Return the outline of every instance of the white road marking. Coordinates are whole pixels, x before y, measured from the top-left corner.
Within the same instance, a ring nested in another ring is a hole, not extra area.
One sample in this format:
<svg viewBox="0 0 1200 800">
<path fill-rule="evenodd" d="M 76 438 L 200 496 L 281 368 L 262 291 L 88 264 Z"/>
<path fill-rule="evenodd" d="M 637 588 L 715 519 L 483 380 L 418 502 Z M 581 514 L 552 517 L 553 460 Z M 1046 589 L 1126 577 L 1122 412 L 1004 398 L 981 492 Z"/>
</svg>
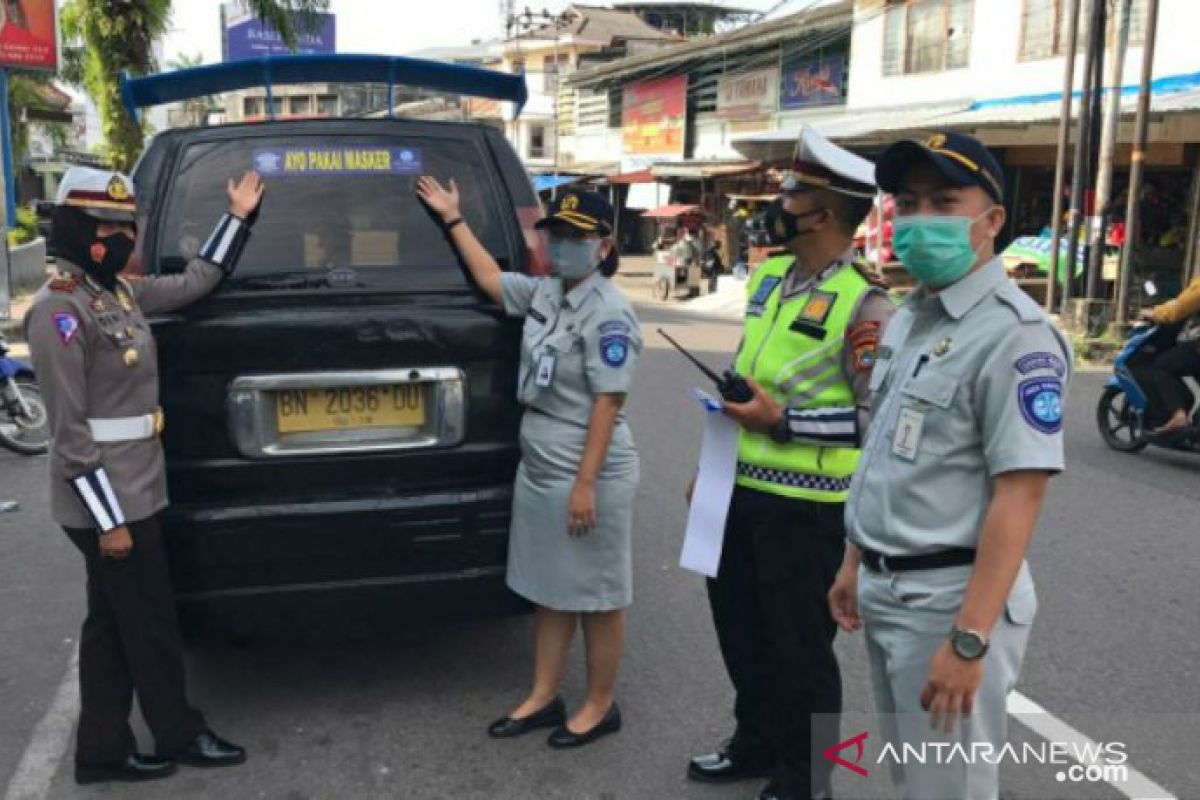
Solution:
<svg viewBox="0 0 1200 800">
<path fill-rule="evenodd" d="M 75 649 L 63 679 L 58 688 L 49 709 L 37 725 L 16 769 L 6 788 L 3 800 L 44 800 L 48 795 L 51 783 L 66 752 L 79 710 L 80 696 L 78 678 L 79 649 Z"/>
<path fill-rule="evenodd" d="M 1098 746 L 1092 739 L 1055 716 L 1034 701 L 1018 692 L 1012 692 L 1008 698 L 1007 705 L 1008 713 L 1047 741 L 1071 744 L 1074 753 Z M 1127 779 L 1119 782 L 1107 781 L 1113 787 L 1132 800 L 1179 800 L 1176 796 L 1127 763 Z"/>
</svg>

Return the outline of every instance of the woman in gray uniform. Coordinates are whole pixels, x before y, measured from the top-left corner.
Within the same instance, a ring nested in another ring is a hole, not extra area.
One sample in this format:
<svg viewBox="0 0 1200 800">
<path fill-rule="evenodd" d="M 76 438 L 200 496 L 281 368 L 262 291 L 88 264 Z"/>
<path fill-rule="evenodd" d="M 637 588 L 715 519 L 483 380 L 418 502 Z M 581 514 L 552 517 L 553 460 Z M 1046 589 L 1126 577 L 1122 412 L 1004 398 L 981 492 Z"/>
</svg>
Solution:
<svg viewBox="0 0 1200 800">
<path fill-rule="evenodd" d="M 510 315 L 525 318 L 518 393 L 526 408 L 521 427 L 521 459 L 515 487 L 507 575 L 508 586 L 537 605 L 534 686 L 523 703 L 488 728 L 494 738 L 511 738 L 542 727 L 555 727 L 548 744 L 557 748 L 580 746 L 620 729 L 621 720 L 613 691 L 624 638 L 625 610 L 631 603 L 631 515 L 639 474 L 639 460 L 622 410 L 641 347 L 640 327 L 627 299 L 607 280 L 616 271 L 617 257 L 611 237 L 613 210 L 598 194 L 568 191 L 537 225 L 544 231 L 555 277 L 541 279 L 502 271 L 459 214 L 459 194 L 453 179 L 445 189 L 432 177 L 421 178 L 417 194 L 437 213 L 477 285 Z M 586 701 L 569 720 L 558 692 L 565 661 L 576 627 L 581 624 L 586 642 L 588 683 Z"/>
</svg>

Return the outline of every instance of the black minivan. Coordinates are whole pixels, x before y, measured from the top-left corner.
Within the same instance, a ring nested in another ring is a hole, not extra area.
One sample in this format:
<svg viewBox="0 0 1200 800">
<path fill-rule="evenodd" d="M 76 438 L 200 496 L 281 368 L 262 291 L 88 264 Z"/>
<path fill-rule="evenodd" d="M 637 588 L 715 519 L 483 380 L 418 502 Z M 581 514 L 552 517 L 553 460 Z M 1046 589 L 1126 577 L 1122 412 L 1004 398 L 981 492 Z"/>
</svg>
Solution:
<svg viewBox="0 0 1200 800">
<path fill-rule="evenodd" d="M 166 131 L 155 138 L 135 169 L 141 220 L 141 269 L 148 274 L 178 273 L 196 253 L 226 204 L 225 181 L 251 167 L 263 174 L 267 194 L 235 273 L 214 295 L 180 313 L 152 319 L 159 345 L 171 506 L 165 519 L 170 563 L 184 621 L 226 627 L 332 613 L 335 620 L 352 608 L 404 617 L 489 614 L 519 606 L 503 585 L 512 486 L 518 459 L 516 381 L 520 326 L 472 287 L 445 234 L 414 194 L 421 173 L 458 182 L 464 216 L 503 268 L 541 275 L 545 266 L 532 225 L 542 213 L 526 172 L 502 134 L 486 125 L 387 118 L 285 121 Z"/>
</svg>

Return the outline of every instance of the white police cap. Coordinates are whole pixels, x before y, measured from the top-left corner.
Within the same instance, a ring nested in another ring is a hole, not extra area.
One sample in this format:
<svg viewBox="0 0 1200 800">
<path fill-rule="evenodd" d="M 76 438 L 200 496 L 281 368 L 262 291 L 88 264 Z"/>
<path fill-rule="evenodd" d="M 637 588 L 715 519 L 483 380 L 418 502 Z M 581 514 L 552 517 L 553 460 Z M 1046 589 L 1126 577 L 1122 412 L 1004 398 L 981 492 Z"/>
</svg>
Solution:
<svg viewBox="0 0 1200 800">
<path fill-rule="evenodd" d="M 781 185 L 783 191 L 802 190 L 806 187 L 822 188 L 857 197 L 872 198 L 876 195 L 875 167 L 872 162 L 846 150 L 831 142 L 810 126 L 804 125 L 801 130 L 793 160 L 792 170 L 784 179 Z"/>
<path fill-rule="evenodd" d="M 60 183 L 56 199 L 56 205 L 74 207 L 97 219 L 118 222 L 134 222 L 136 218 L 136 204 L 133 183 L 127 176 L 118 172 L 78 166 L 72 166 L 65 174 Z"/>
</svg>

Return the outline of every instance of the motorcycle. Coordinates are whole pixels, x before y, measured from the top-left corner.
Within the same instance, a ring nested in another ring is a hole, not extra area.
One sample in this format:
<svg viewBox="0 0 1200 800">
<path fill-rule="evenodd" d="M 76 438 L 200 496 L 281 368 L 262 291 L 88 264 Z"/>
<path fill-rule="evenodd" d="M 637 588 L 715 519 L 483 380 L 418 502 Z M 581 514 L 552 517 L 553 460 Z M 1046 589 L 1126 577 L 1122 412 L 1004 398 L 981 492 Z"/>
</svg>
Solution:
<svg viewBox="0 0 1200 800">
<path fill-rule="evenodd" d="M 1193 404 L 1189 427 L 1173 435 L 1158 437 L 1152 435 L 1146 421 L 1149 408 L 1149 397 L 1140 384 L 1137 374 L 1138 370 L 1152 363 L 1155 357 L 1175 344 L 1180 325 L 1168 327 L 1149 325 L 1132 329 L 1125 347 L 1114 361 L 1114 374 L 1107 384 L 1098 402 L 1096 417 L 1101 436 L 1107 445 L 1120 452 L 1136 453 L 1151 445 L 1182 452 L 1200 453 L 1200 405 Z M 1193 380 L 1189 385 L 1193 398 L 1198 397 L 1196 387 Z"/>
<path fill-rule="evenodd" d="M 35 455 L 47 452 L 51 438 L 47 409 L 32 368 L 29 364 L 8 356 L 9 348 L 4 338 L 0 335 L 0 445 L 22 455 Z"/>
</svg>

